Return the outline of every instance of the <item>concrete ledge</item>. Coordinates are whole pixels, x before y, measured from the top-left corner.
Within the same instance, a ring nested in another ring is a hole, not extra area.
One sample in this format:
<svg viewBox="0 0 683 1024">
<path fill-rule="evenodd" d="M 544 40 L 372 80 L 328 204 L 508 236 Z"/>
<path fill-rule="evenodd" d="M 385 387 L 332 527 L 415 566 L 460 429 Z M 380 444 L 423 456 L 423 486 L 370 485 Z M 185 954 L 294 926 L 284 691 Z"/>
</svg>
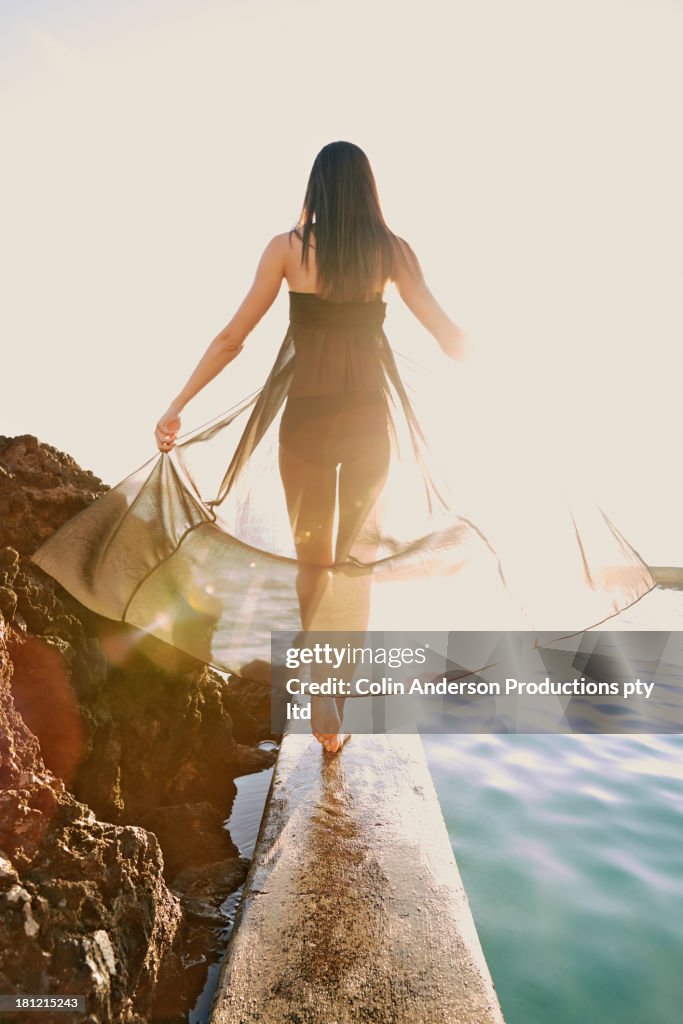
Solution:
<svg viewBox="0 0 683 1024">
<path fill-rule="evenodd" d="M 313 737 L 288 735 L 281 746 L 254 856 L 233 936 L 222 966 L 209 1024 L 350 1024 L 355 1021 L 376 1024 L 502 1024 L 503 1019 L 450 844 L 419 736 L 355 735 L 339 755 L 325 755 Z"/>
</svg>

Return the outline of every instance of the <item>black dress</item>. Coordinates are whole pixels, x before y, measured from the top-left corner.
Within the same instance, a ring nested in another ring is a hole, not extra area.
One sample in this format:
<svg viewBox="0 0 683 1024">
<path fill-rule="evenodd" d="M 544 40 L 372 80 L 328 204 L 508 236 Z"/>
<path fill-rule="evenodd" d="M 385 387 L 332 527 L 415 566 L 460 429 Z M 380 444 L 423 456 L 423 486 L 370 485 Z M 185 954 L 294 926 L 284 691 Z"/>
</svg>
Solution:
<svg viewBox="0 0 683 1024">
<path fill-rule="evenodd" d="M 257 656 L 269 660 L 271 629 L 544 629 L 567 633 L 592 626 L 635 602 L 656 585 L 650 569 L 597 507 L 587 536 L 568 514 L 559 576 L 540 551 L 515 551 L 509 566 L 495 539 L 462 513 L 432 464 L 432 449 L 422 430 L 384 330 L 386 304 L 379 293 L 367 302 L 333 302 L 313 293 L 289 291 L 290 318 L 282 344 L 263 388 L 208 426 L 184 436 L 170 453 L 159 453 L 67 523 L 38 549 L 32 559 L 84 604 L 104 616 L 125 621 L 225 671 L 235 671 Z"/>
</svg>

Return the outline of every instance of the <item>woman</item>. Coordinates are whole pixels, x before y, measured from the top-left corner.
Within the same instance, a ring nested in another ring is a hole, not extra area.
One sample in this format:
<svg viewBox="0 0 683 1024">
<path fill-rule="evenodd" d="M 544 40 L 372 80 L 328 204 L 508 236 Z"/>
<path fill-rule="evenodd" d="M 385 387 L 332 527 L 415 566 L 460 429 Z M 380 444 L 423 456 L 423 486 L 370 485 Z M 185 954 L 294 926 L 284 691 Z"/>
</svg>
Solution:
<svg viewBox="0 0 683 1024">
<path fill-rule="evenodd" d="M 349 142 L 337 141 L 323 147 L 314 160 L 297 227 L 270 240 L 261 257 L 252 287 L 232 319 L 210 344 L 189 379 L 156 424 L 155 439 L 162 458 L 155 457 L 70 522 L 44 544 L 33 558 L 88 606 L 104 615 L 130 622 L 224 670 L 235 671 L 248 653 L 268 658 L 271 630 L 397 629 L 419 625 L 445 629 L 494 628 L 494 606 L 512 628 L 533 624 L 533 602 L 509 584 L 496 551 L 476 525 L 456 512 L 429 464 L 431 454 L 383 329 L 385 286 L 392 281 L 404 302 L 451 360 L 463 358 L 467 338 L 432 296 L 412 248 L 384 222 L 372 169 L 363 150 Z M 607 519 L 600 519 L 590 556 L 574 521 L 562 543 L 568 552 L 567 579 L 556 582 L 567 601 L 552 629 L 581 629 L 631 604 L 655 585 L 649 569 Z M 241 352 L 246 339 L 278 295 L 284 278 L 289 288 L 290 322 L 265 386 L 223 417 L 182 441 L 180 416 L 189 401 Z M 314 706 L 314 733 L 327 751 L 341 747 L 339 710 L 332 700 Z M 547 580 L 536 606 L 548 609 Z"/>
<path fill-rule="evenodd" d="M 374 177 L 368 159 L 360 148 L 346 141 L 325 145 L 313 163 L 299 221 L 292 231 L 273 237 L 262 255 L 252 287 L 236 314 L 210 345 L 191 377 L 156 425 L 155 436 L 160 452 L 173 449 L 180 427 L 180 414 L 189 401 L 241 351 L 247 336 L 276 299 L 284 277 L 291 296 L 303 296 L 299 311 L 305 315 L 308 296 L 334 302 L 365 303 L 383 295 L 387 283 L 393 280 L 402 299 L 453 360 L 463 357 L 465 333 L 447 316 L 428 289 L 413 249 L 389 230 L 382 215 Z M 377 361 L 350 349 L 343 364 L 329 359 L 324 372 L 313 375 L 306 361 L 312 355 L 301 345 L 279 430 L 279 466 L 299 562 L 297 589 L 303 630 L 326 627 L 320 619 L 315 620 L 329 578 L 325 569 L 346 562 L 365 523 L 376 508 L 390 462 L 389 420 L 381 369 Z M 357 603 L 346 608 L 348 628 L 364 628 L 365 618 Z M 339 733 L 325 735 L 313 730 L 326 749 L 338 749 Z M 344 229 L 352 221 L 354 232 Z"/>
</svg>

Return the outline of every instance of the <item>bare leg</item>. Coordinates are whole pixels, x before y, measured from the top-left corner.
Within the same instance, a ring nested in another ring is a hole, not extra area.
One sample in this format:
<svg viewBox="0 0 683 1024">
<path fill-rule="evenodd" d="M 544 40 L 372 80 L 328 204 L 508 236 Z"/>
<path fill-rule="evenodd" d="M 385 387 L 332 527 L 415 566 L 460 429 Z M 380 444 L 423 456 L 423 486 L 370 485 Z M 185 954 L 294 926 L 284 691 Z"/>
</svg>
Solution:
<svg viewBox="0 0 683 1024">
<path fill-rule="evenodd" d="M 331 567 L 334 561 L 334 525 L 337 479 L 336 467 L 320 466 L 301 458 L 281 444 L 279 451 L 279 464 L 299 565 L 296 584 L 302 627 L 305 632 L 325 628 L 324 608 L 330 604 Z M 338 749 L 340 722 L 335 701 L 329 697 L 314 697 L 311 702 L 312 714 L 312 731 L 322 745 L 333 752 Z"/>
<path fill-rule="evenodd" d="M 339 521 L 335 551 L 335 560 L 339 566 L 351 555 L 363 563 L 370 563 L 376 554 L 381 516 L 380 496 L 387 477 L 390 455 L 388 437 L 385 443 L 376 444 L 361 457 L 341 463 L 339 479 Z M 362 632 L 367 629 L 370 611 L 372 576 L 368 569 L 350 564 L 339 571 L 335 579 L 337 601 L 345 608 L 345 629 Z M 337 711 L 341 722 L 343 718 L 345 698 L 340 696 L 337 700 Z"/>
<path fill-rule="evenodd" d="M 337 563 L 345 561 L 351 554 L 362 562 L 370 562 L 375 556 L 379 534 L 380 515 L 379 498 L 385 483 L 388 471 L 390 454 L 388 437 L 385 444 L 376 444 L 360 457 L 340 463 L 339 486 L 339 520 L 334 559 Z"/>
<path fill-rule="evenodd" d="M 336 468 L 321 467 L 306 461 L 280 444 L 279 453 L 279 466 L 298 559 L 300 563 L 296 583 L 303 630 L 313 629 L 315 611 L 328 582 L 328 572 L 334 561 L 334 542 L 333 533 L 336 493 Z"/>
<path fill-rule="evenodd" d="M 371 562 L 376 550 L 378 535 L 378 499 L 386 480 L 390 456 L 390 443 L 387 435 L 377 436 L 377 408 L 364 409 L 360 416 L 368 416 L 362 423 L 354 406 L 349 417 L 341 414 L 336 421 L 336 429 L 343 438 L 353 428 L 359 443 L 351 445 L 351 456 L 340 463 L 338 524 L 336 540 L 334 534 L 337 488 L 337 468 L 326 455 L 319 464 L 312 458 L 303 457 L 284 445 L 280 446 L 280 470 L 299 563 L 296 584 L 303 630 L 365 630 L 368 624 L 371 578 L 368 569 L 344 564 L 350 554 L 361 562 Z M 312 699 L 313 732 L 328 751 L 335 752 L 343 744 L 339 732 L 345 699 L 323 698 Z"/>
</svg>

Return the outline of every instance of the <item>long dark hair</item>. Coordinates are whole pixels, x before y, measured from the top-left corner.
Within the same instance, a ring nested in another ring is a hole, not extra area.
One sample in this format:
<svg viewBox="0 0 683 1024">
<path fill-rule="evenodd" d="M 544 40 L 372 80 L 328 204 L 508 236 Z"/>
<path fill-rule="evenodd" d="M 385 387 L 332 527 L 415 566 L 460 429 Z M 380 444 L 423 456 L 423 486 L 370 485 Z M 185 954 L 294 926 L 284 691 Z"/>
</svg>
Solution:
<svg viewBox="0 0 683 1024">
<path fill-rule="evenodd" d="M 372 285 L 381 275 L 381 280 L 394 279 L 399 258 L 413 273 L 418 271 L 417 261 L 410 246 L 388 228 L 381 209 L 374 175 L 366 154 L 355 144 L 345 141 L 334 141 L 323 147 L 316 156 L 309 177 L 299 220 L 289 234 L 298 233 L 302 239 L 301 265 L 308 267 L 309 243 L 313 222 L 315 226 L 317 292 L 323 297 L 338 301 L 365 301 L 371 298 Z"/>
</svg>

